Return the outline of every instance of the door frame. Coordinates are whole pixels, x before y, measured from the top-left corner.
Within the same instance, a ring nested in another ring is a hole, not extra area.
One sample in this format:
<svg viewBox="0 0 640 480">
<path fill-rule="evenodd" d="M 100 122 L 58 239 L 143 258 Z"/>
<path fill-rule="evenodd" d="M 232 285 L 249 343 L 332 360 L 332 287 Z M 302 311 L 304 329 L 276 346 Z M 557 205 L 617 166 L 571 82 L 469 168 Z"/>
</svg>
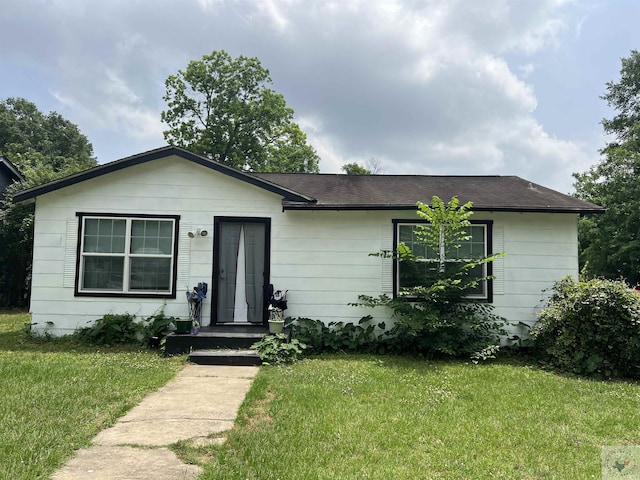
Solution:
<svg viewBox="0 0 640 480">
<path fill-rule="evenodd" d="M 217 312 L 218 314 L 218 283 L 220 263 L 219 253 L 221 249 L 217 248 L 220 237 L 220 231 L 222 223 L 259 223 L 264 224 L 265 230 L 265 249 L 264 253 L 265 265 L 263 285 L 268 285 L 270 282 L 270 259 L 271 227 L 271 217 L 219 216 L 214 216 L 213 254 L 212 285 L 212 300 L 210 325 L 218 325 Z M 257 326 L 268 324 L 268 313 L 266 299 L 263 299 L 263 318 L 262 323 L 256 323 Z M 232 323 L 220 323 L 220 325 L 232 325 Z"/>
</svg>

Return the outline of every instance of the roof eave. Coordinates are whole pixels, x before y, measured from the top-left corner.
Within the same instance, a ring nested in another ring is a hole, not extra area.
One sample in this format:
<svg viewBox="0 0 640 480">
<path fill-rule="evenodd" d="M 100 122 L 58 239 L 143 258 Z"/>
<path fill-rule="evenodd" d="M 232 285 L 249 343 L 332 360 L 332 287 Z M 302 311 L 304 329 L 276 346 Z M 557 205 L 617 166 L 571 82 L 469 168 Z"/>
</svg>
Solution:
<svg viewBox="0 0 640 480">
<path fill-rule="evenodd" d="M 283 196 L 285 201 L 290 201 L 304 203 L 312 203 L 317 201 L 313 198 L 302 194 L 244 172 L 232 168 L 175 146 L 166 146 L 140 154 L 128 157 L 95 167 L 40 186 L 29 188 L 13 196 L 16 203 L 22 203 L 39 196 L 116 171 L 132 166 L 172 155 L 178 156 L 185 159 L 266 190 Z"/>
<path fill-rule="evenodd" d="M 388 204 L 313 204 L 297 202 L 291 202 L 283 201 L 283 210 L 300 210 L 333 211 L 341 210 L 348 211 L 359 211 L 368 210 L 377 211 L 400 210 L 417 210 L 416 205 L 396 204 L 398 205 Z M 591 208 L 571 207 L 567 208 L 559 207 L 525 207 L 515 206 L 511 207 L 499 206 L 481 206 L 479 207 L 473 207 L 471 211 L 525 213 L 552 213 L 575 214 L 585 215 L 586 214 L 604 214 L 605 208 Z"/>
<path fill-rule="evenodd" d="M 11 174 L 15 177 L 14 180 L 19 182 L 24 180 L 24 178 L 22 174 L 14 164 L 7 158 L 3 156 L 0 156 L 0 164 L 4 165 Z"/>
</svg>

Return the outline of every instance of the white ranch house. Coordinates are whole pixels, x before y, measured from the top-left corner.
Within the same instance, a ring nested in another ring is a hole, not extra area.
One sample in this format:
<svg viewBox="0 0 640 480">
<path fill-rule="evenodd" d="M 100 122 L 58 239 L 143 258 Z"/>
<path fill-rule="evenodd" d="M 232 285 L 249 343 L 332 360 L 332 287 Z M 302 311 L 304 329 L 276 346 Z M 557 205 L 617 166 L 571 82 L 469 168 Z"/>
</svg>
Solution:
<svg viewBox="0 0 640 480">
<path fill-rule="evenodd" d="M 578 276 L 577 220 L 580 214 L 601 213 L 603 208 L 513 176 L 454 176 L 293 174 L 241 172 L 176 147 L 164 147 L 103 165 L 18 194 L 16 202 L 36 201 L 31 311 L 34 330 L 55 335 L 70 333 L 107 313 L 131 313 L 144 318 L 163 308 L 167 315 L 187 317 L 186 290 L 203 281 L 211 288 L 203 306 L 202 326 L 225 323 L 262 324 L 266 321 L 264 286 L 270 284 L 289 293 L 287 316 L 353 322 L 368 314 L 388 320 L 389 312 L 349 306 L 360 295 L 396 294 L 403 281 L 393 261 L 368 254 L 393 248 L 398 241 L 411 242 L 411 225 L 417 221 L 416 201 L 429 202 L 434 194 L 447 201 L 454 196 L 474 203 L 472 237 L 465 250 L 486 253 L 506 252 L 491 268 L 495 279 L 482 286 L 473 296 L 494 305 L 496 313 L 513 322 L 534 323 L 546 290 L 565 275 Z"/>
</svg>

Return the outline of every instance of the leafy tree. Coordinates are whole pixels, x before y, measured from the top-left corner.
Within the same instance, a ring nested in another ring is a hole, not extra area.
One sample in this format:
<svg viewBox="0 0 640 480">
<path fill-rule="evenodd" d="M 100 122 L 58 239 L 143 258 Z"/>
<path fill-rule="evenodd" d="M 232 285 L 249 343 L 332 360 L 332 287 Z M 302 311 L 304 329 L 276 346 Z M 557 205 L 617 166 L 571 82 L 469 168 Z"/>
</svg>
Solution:
<svg viewBox="0 0 640 480">
<path fill-rule="evenodd" d="M 348 175 L 374 175 L 382 173 L 383 169 L 383 165 L 381 161 L 372 156 L 365 161 L 365 167 L 355 162 L 345 164 L 340 168 Z"/>
<path fill-rule="evenodd" d="M 319 158 L 314 149 L 307 144 L 306 135 L 293 120 L 294 110 L 287 106 L 284 97 L 267 87 L 272 81 L 268 70 L 262 66 L 259 59 L 240 56 L 234 60 L 226 51 L 214 51 L 209 55 L 204 55 L 202 59 L 189 62 L 186 69 L 168 77 L 165 83 L 167 108 L 160 116 L 169 128 L 164 133 L 165 139 L 170 143 L 184 148 L 235 168 L 253 171 L 317 172 Z"/>
<path fill-rule="evenodd" d="M 602 123 L 605 132 L 614 138 L 603 150 L 600 163 L 590 168 L 587 172 L 574 174 L 577 196 L 605 207 L 607 211 L 602 215 L 582 218 L 579 225 L 580 241 L 580 258 L 584 273 L 588 276 L 598 276 L 613 279 L 622 277 L 635 286 L 640 282 L 640 184 L 637 179 L 640 175 L 640 52 L 633 50 L 629 58 L 623 58 L 620 81 L 607 83 L 607 92 L 602 98 L 618 112 L 612 119 L 603 119 Z"/>
<path fill-rule="evenodd" d="M 371 175 L 372 172 L 366 168 L 361 166 L 357 163 L 353 162 L 354 163 L 349 163 L 342 166 L 341 169 L 348 175 Z"/>
<path fill-rule="evenodd" d="M 506 334 L 504 327 L 506 321 L 492 313 L 492 304 L 469 301 L 466 294 L 488 278 L 479 278 L 471 272 L 479 266 L 492 261 L 500 254 L 457 262 L 447 262 L 447 252 L 454 252 L 468 237 L 466 230 L 470 225 L 471 201 L 461 205 L 455 196 L 447 205 L 435 195 L 430 206 L 419 201 L 417 215 L 430 223 L 414 227 L 414 233 L 422 250 L 436 252 L 436 257 L 427 259 L 415 254 L 407 244 L 400 243 L 395 252 L 383 252 L 374 255 L 394 258 L 402 270 L 411 274 L 413 286 L 404 288 L 396 299 L 384 295 L 374 297 L 360 294 L 358 305 L 373 307 L 384 306 L 393 309 L 394 325 L 387 334 L 390 338 L 389 345 L 400 352 L 413 352 L 429 355 L 471 355 L 477 358 L 489 358 L 499 347 L 499 334 Z"/>
<path fill-rule="evenodd" d="M 8 98 L 0 102 L 0 154 L 4 155 L 22 171 L 44 168 L 53 173 L 63 173 L 71 169 L 76 171 L 94 166 L 97 162 L 93 156 L 93 147 L 86 137 L 80 131 L 76 125 L 65 119 L 55 111 L 45 114 L 40 111 L 34 103 L 22 98 Z"/>
<path fill-rule="evenodd" d="M 14 194 L 22 189 L 39 185 L 96 165 L 96 160 L 93 156 L 93 147 L 77 126 L 55 112 L 44 114 L 30 101 L 20 98 L 9 98 L 0 102 L 0 155 L 4 155 L 19 168 L 25 180 L 9 186 L 3 198 L 0 198 L 0 305 L 21 306 L 28 304 L 28 282 L 31 264 L 33 239 L 33 205 L 15 205 L 12 200 Z"/>
</svg>

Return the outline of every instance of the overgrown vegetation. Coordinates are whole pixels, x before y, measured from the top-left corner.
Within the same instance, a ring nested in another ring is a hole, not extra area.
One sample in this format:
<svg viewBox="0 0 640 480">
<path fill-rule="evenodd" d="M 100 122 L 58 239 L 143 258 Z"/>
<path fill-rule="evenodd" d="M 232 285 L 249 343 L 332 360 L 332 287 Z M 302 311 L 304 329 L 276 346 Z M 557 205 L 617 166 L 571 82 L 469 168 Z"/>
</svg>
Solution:
<svg viewBox="0 0 640 480">
<path fill-rule="evenodd" d="M 638 179 L 640 172 L 640 94 L 640 51 L 632 50 L 627 58 L 622 58 L 619 80 L 606 82 L 606 92 L 602 97 L 614 113 L 612 117 L 601 121 L 608 144 L 600 150 L 601 160 L 586 172 L 574 174 L 576 196 L 604 207 L 606 211 L 600 215 L 581 216 L 579 223 L 580 256 L 581 270 L 592 278 L 599 277 L 614 279 L 623 278 L 632 285 L 640 284 L 640 243 L 637 238 L 640 227 L 640 183 Z"/>
<path fill-rule="evenodd" d="M 23 327 L 29 320 L 28 314 L 0 314 L 0 390 L 3 396 L 0 405 L 0 479 L 28 480 L 49 478 L 53 472 L 65 464 L 78 448 L 88 445 L 100 430 L 112 424 L 146 395 L 167 382 L 184 364 L 184 358 L 165 358 L 137 347 L 126 345 L 94 347 L 79 343 L 73 337 L 51 338 L 32 337 L 26 334 Z"/>
<path fill-rule="evenodd" d="M 29 286 L 33 246 L 33 227 L 34 205 L 14 205 L 13 200 L 14 194 L 23 189 L 36 186 L 91 167 L 98 164 L 93 156 L 93 147 L 77 126 L 55 112 L 43 113 L 31 102 L 22 98 L 7 98 L 0 101 L 0 155 L 4 156 L 21 171 L 24 181 L 10 185 L 4 197 L 0 195 L 0 306 L 25 306 L 29 304 Z"/>
<path fill-rule="evenodd" d="M 506 320 L 494 314 L 492 304 L 468 299 L 469 293 L 478 290 L 488 279 L 483 266 L 493 261 L 498 255 L 471 255 L 466 258 L 459 258 L 458 251 L 463 243 L 469 239 L 468 230 L 471 226 L 471 201 L 461 205 L 455 196 L 447 205 L 439 197 L 433 197 L 431 206 L 419 201 L 417 214 L 425 223 L 413 227 L 414 247 L 423 250 L 419 255 L 404 243 L 400 242 L 396 252 L 383 252 L 376 254 L 397 260 L 401 278 L 406 281 L 397 298 L 382 295 L 377 297 L 361 295 L 357 304 L 369 307 L 389 307 L 393 312 L 393 326 L 385 332 L 382 339 L 385 349 L 393 352 L 416 353 L 429 356 L 467 356 L 472 355 L 476 358 L 491 358 L 500 346 L 500 335 L 506 335 Z"/>
<path fill-rule="evenodd" d="M 286 318 L 286 326 L 292 329 L 293 336 L 308 346 L 310 351 L 317 353 L 324 352 L 340 352 L 385 353 L 385 322 L 377 323 L 378 330 L 372 322 L 372 316 L 365 316 L 357 324 L 342 322 L 331 322 L 327 324 L 319 320 L 307 318 Z"/>
<path fill-rule="evenodd" d="M 162 308 L 155 314 L 140 321 L 136 321 L 136 316 L 128 313 L 122 314 L 107 314 L 93 322 L 90 326 L 78 329 L 72 336 L 77 340 L 83 343 L 93 345 L 113 345 L 124 344 L 149 346 L 153 337 L 159 341 L 174 329 L 178 318 L 165 315 Z"/>
<path fill-rule="evenodd" d="M 267 335 L 251 346 L 257 351 L 263 363 L 273 365 L 280 365 L 294 362 L 302 358 L 304 351 L 308 346 L 296 338 L 290 339 L 283 333 L 272 335 Z"/>
<path fill-rule="evenodd" d="M 584 375 L 595 375 L 607 377 L 617 377 L 640 378 L 640 296 L 629 288 L 625 282 L 600 279 L 595 279 L 584 282 L 577 282 L 568 277 L 556 283 L 546 308 L 540 313 L 537 325 L 532 329 L 531 334 L 541 355 L 553 364 L 563 370 Z"/>
</svg>

